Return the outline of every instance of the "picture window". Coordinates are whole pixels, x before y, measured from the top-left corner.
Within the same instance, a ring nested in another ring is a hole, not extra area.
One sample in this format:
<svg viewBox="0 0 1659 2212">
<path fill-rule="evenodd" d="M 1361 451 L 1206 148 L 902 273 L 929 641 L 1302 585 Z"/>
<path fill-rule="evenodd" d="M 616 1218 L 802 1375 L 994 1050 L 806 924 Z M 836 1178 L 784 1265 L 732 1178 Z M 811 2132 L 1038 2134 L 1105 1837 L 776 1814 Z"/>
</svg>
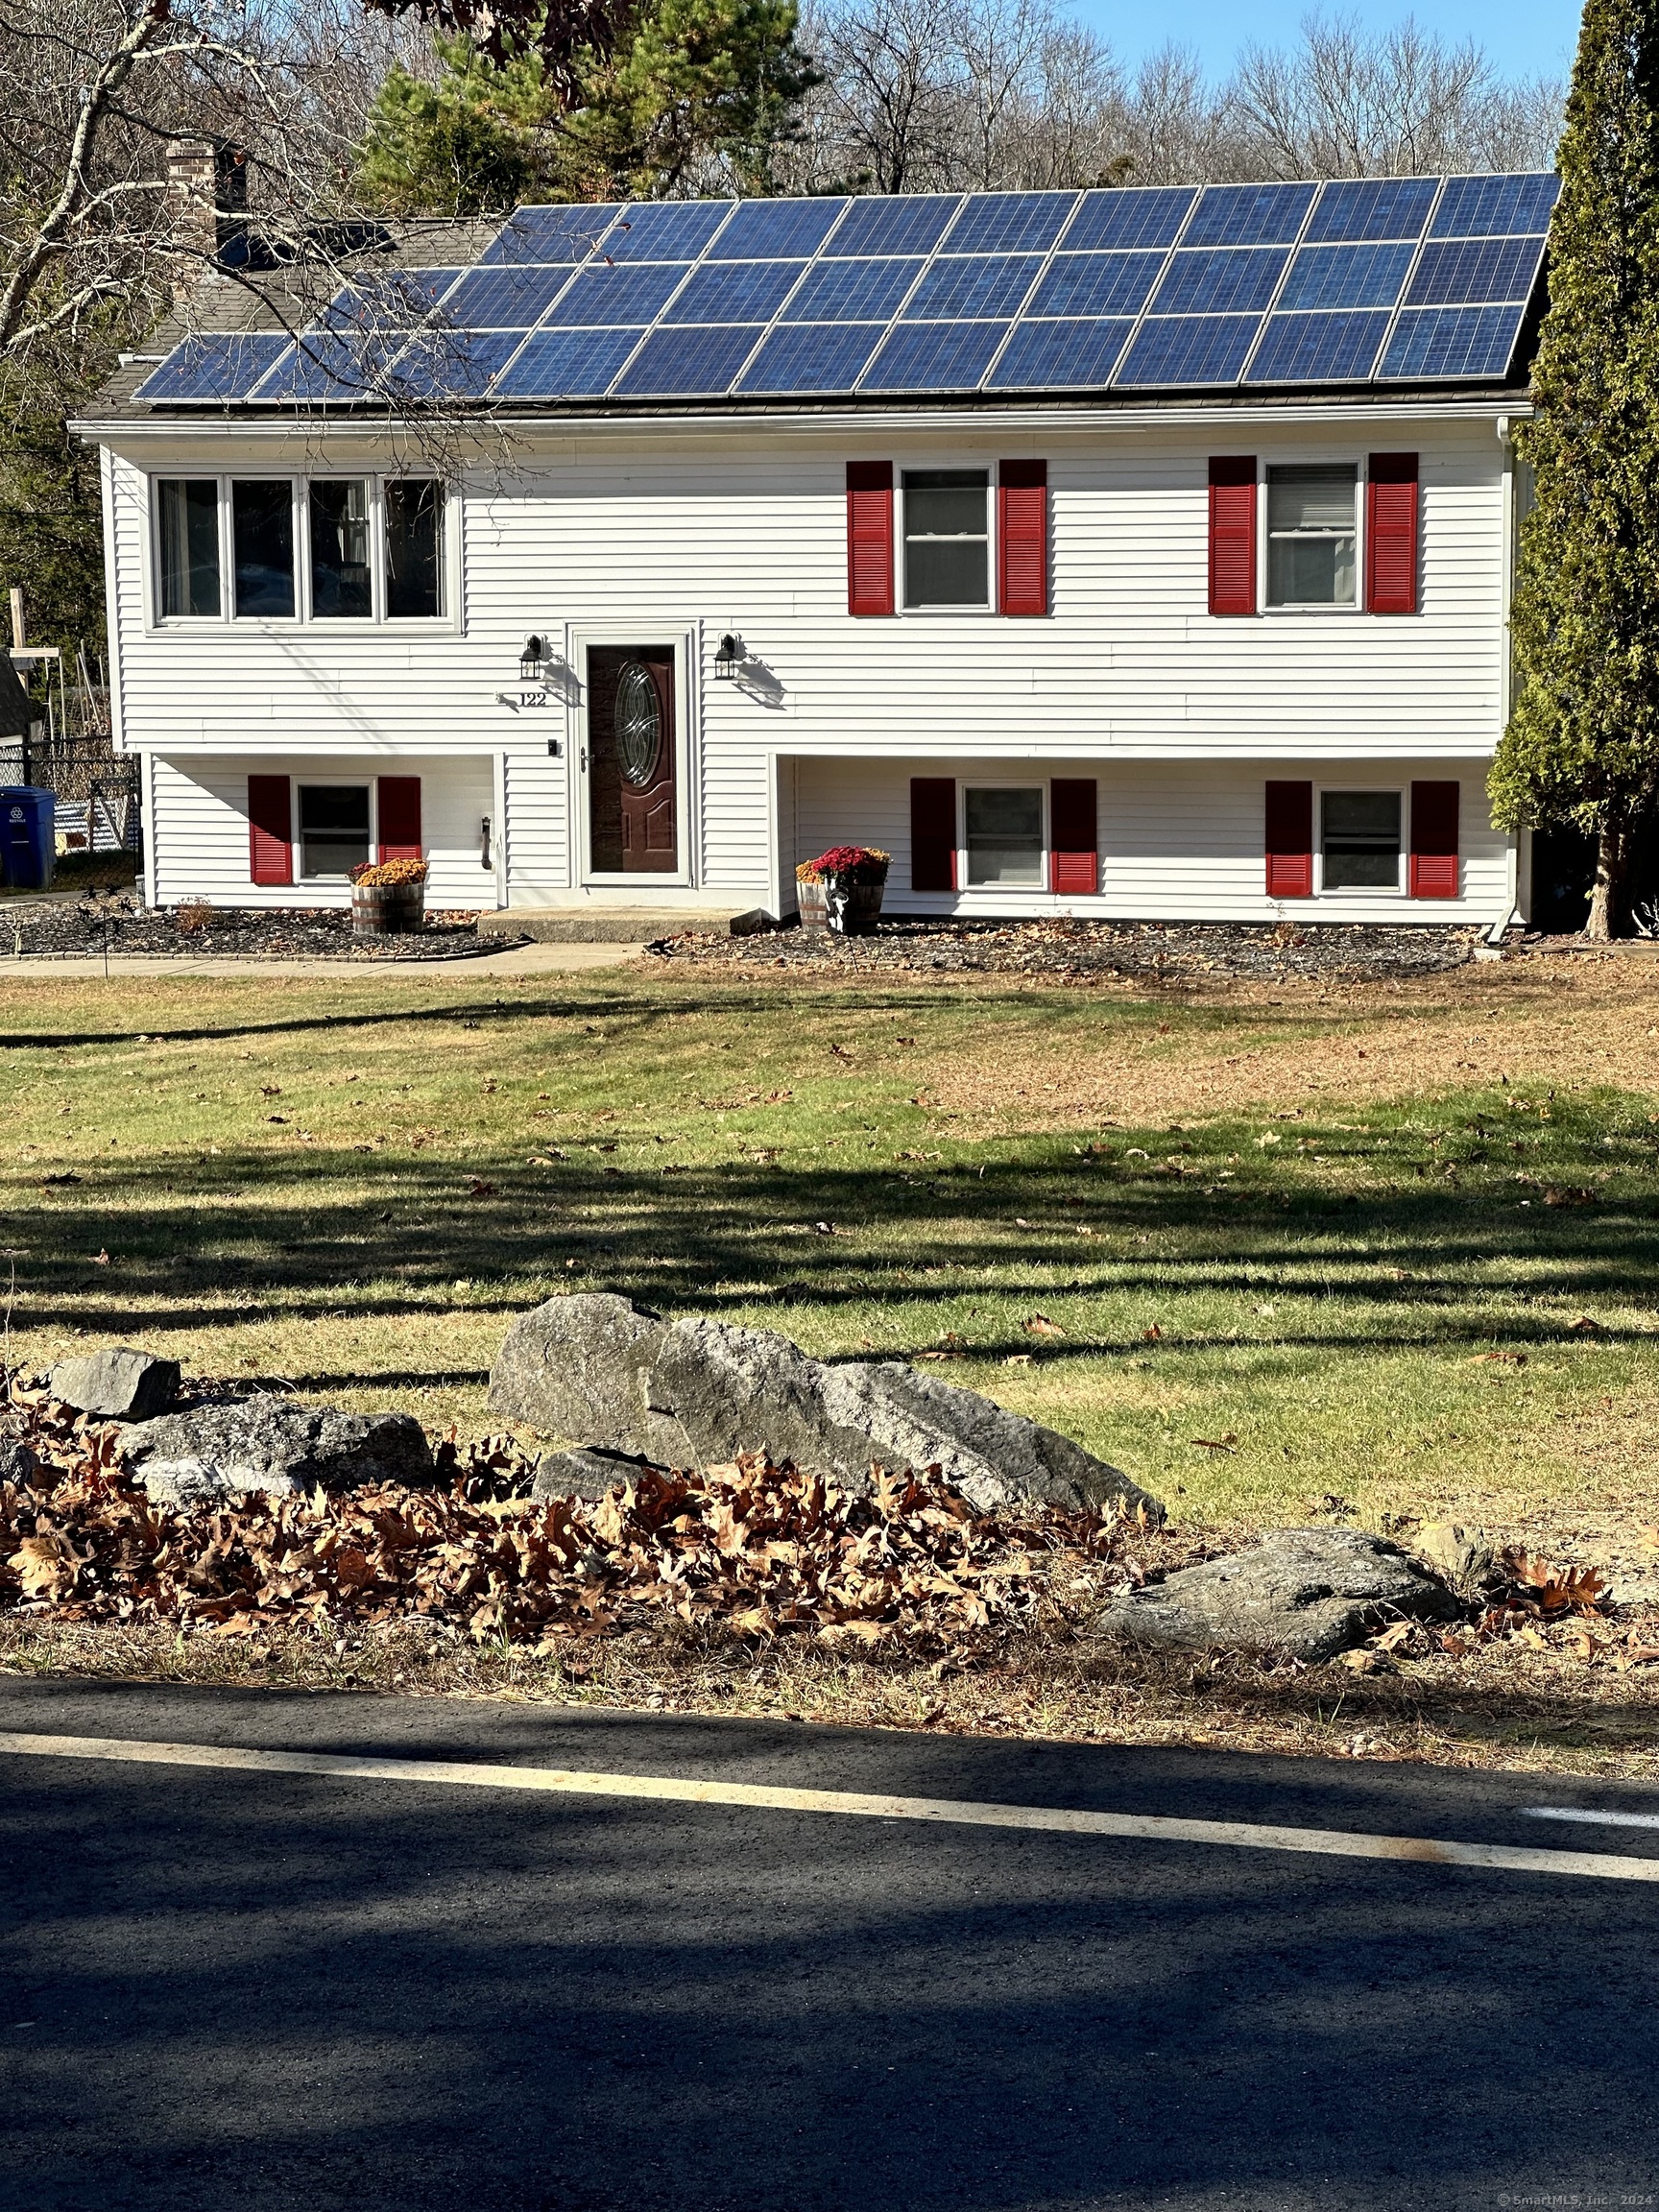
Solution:
<svg viewBox="0 0 1659 2212">
<path fill-rule="evenodd" d="M 355 477 L 309 479 L 154 479 L 156 613 L 162 621 L 183 617 L 381 621 L 443 618 L 446 611 L 446 493 L 434 477 Z M 228 590 L 221 570 L 221 545 L 228 546 Z"/>
<path fill-rule="evenodd" d="M 231 487 L 235 613 L 239 616 L 293 617 L 295 611 L 293 493 L 290 481 L 235 481 Z"/>
</svg>

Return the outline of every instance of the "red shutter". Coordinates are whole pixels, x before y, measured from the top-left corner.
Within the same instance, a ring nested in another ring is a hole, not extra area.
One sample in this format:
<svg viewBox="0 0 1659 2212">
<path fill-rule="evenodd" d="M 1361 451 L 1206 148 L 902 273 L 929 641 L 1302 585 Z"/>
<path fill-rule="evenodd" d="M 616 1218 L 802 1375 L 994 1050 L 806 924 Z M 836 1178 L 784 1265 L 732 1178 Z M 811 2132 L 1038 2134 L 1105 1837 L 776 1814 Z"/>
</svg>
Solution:
<svg viewBox="0 0 1659 2212">
<path fill-rule="evenodd" d="M 1050 783 L 1050 888 L 1055 895 L 1080 896 L 1096 894 L 1098 885 L 1096 781 L 1093 779 L 1053 779 Z"/>
<path fill-rule="evenodd" d="M 847 463 L 848 568 L 849 611 L 854 616 L 891 615 L 895 612 L 893 479 L 891 462 Z"/>
<path fill-rule="evenodd" d="M 1370 455 L 1367 474 L 1366 606 L 1376 613 L 1415 613 L 1418 603 L 1419 534 L 1419 469 L 1417 453 L 1379 453 Z"/>
<path fill-rule="evenodd" d="M 378 824 L 378 860 L 419 859 L 422 857 L 421 813 L 421 784 L 419 777 L 380 777 L 377 785 Z"/>
<path fill-rule="evenodd" d="M 1046 465 L 1045 461 L 1010 460 L 998 464 L 998 610 L 1005 616 L 1043 616 L 1048 613 L 1048 531 Z"/>
<path fill-rule="evenodd" d="M 953 778 L 912 778 L 911 782 L 911 890 L 921 892 L 953 891 L 956 887 L 956 803 Z"/>
<path fill-rule="evenodd" d="M 1459 890 L 1458 829 L 1460 786 L 1457 781 L 1412 781 L 1410 795 L 1410 843 L 1408 889 L 1411 898 L 1457 898 Z"/>
<path fill-rule="evenodd" d="M 1270 899 L 1311 898 L 1313 889 L 1312 850 L 1312 785 L 1310 781 L 1268 781 L 1265 787 L 1266 892 Z"/>
<path fill-rule="evenodd" d="M 248 814 L 250 830 L 250 871 L 252 883 L 284 886 L 293 882 L 290 780 L 287 776 L 256 775 L 248 778 Z"/>
<path fill-rule="evenodd" d="M 1209 466 L 1209 608 L 1214 615 L 1254 614 L 1257 611 L 1257 463 L 1254 457 L 1213 457 Z"/>
</svg>

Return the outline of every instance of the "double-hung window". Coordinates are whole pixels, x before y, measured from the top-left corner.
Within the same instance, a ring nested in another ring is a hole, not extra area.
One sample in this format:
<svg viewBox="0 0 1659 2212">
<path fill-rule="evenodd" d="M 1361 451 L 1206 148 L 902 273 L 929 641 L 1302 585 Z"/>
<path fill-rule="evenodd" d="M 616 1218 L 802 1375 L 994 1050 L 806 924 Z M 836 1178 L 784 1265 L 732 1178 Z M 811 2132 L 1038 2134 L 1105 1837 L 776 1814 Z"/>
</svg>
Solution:
<svg viewBox="0 0 1659 2212">
<path fill-rule="evenodd" d="M 1355 466 L 1323 464 L 1269 467 L 1267 473 L 1267 601 L 1273 607 L 1356 606 L 1358 602 L 1358 470 Z"/>
<path fill-rule="evenodd" d="M 1044 794 L 1042 786 L 967 786 L 963 792 L 967 886 L 1042 888 L 1044 881 Z"/>
<path fill-rule="evenodd" d="M 990 475 L 984 469 L 905 470 L 903 474 L 903 605 L 908 609 L 953 607 L 984 608 L 990 605 Z"/>
<path fill-rule="evenodd" d="M 443 484 L 429 477 L 328 476 L 298 481 L 290 477 L 161 478 L 155 480 L 156 611 L 160 619 L 196 618 L 385 622 L 443 618 L 446 611 L 445 497 Z"/>
</svg>

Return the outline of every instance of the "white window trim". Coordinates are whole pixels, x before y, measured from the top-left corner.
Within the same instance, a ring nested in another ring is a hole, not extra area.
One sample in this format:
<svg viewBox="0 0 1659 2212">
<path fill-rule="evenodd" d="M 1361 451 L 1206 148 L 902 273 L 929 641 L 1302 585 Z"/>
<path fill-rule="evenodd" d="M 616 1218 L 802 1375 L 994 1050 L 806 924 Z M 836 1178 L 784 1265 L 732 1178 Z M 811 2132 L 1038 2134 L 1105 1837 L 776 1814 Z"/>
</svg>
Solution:
<svg viewBox="0 0 1659 2212">
<path fill-rule="evenodd" d="M 1315 782 L 1313 792 L 1314 827 L 1313 897 L 1382 902 L 1407 899 L 1410 843 L 1409 786 L 1373 779 L 1362 781 Z M 1323 798 L 1327 792 L 1396 793 L 1400 802 L 1400 846 L 1397 885 L 1393 888 L 1345 886 L 1327 891 L 1324 884 L 1324 864 Z"/>
<path fill-rule="evenodd" d="M 991 462 L 930 459 L 896 464 L 894 557 L 896 569 L 895 586 L 896 610 L 901 615 L 926 619 L 974 618 L 998 612 L 997 584 L 998 569 L 997 467 Z M 905 597 L 906 545 L 906 496 L 904 485 L 905 474 L 948 468 L 983 471 L 986 476 L 986 515 L 987 597 L 983 602 L 944 604 L 921 603 L 910 605 Z"/>
<path fill-rule="evenodd" d="M 1304 451 L 1275 454 L 1261 461 L 1258 484 L 1258 541 L 1259 613 L 1273 617 L 1347 618 L 1370 613 L 1365 605 L 1367 488 L 1368 456 Z M 1274 602 L 1269 598 L 1272 534 L 1268 525 L 1271 470 L 1278 468 L 1321 466 L 1356 468 L 1355 570 L 1355 597 L 1348 602 Z"/>
<path fill-rule="evenodd" d="M 576 856 L 577 887 L 602 889 L 692 889 L 697 881 L 693 855 L 701 849 L 693 769 L 698 756 L 696 717 L 697 693 L 690 677 L 702 665 L 702 624 L 646 619 L 635 622 L 566 626 L 565 654 L 566 664 L 576 674 L 575 696 L 569 710 L 567 752 L 576 771 L 566 779 L 573 818 L 569 827 L 569 851 Z M 588 651 L 591 648 L 626 648 L 643 643 L 669 643 L 674 653 L 677 866 L 674 872 L 601 872 L 592 866 L 589 802 Z"/>
<path fill-rule="evenodd" d="M 349 878 L 304 876 L 300 795 L 301 787 L 362 788 L 367 784 L 369 795 L 369 859 L 373 862 L 379 847 L 378 796 L 379 772 L 367 775 L 335 775 L 294 772 L 289 775 L 290 794 L 290 849 L 293 855 L 293 887 L 308 884 L 330 890 L 349 889 Z"/>
<path fill-rule="evenodd" d="M 1050 896 L 1052 874 L 1050 777 L 997 777 L 974 776 L 957 778 L 956 831 L 958 897 Z M 969 790 L 1037 790 L 1040 794 L 1042 845 L 1039 856 L 1039 878 L 1034 884 L 969 882 L 969 853 L 967 824 L 967 797 Z"/>
<path fill-rule="evenodd" d="M 146 475 L 148 583 L 144 596 L 146 636 L 288 633 L 298 628 L 316 629 L 328 636 L 458 637 L 462 634 L 460 537 L 462 499 L 457 486 L 444 484 L 441 569 L 442 611 L 434 616 L 391 616 L 388 612 L 384 486 L 391 481 L 417 480 L 443 482 L 432 470 L 377 469 L 343 466 L 299 472 L 254 467 L 211 470 L 196 467 L 156 467 Z M 369 481 L 373 612 L 369 617 L 315 615 L 312 602 L 309 485 L 316 481 Z M 234 482 L 283 482 L 291 484 L 295 559 L 295 613 L 292 616 L 238 615 L 234 610 L 234 549 L 230 485 Z M 165 479 L 216 484 L 221 611 L 218 615 L 171 615 L 162 613 L 161 504 L 156 487 Z"/>
</svg>

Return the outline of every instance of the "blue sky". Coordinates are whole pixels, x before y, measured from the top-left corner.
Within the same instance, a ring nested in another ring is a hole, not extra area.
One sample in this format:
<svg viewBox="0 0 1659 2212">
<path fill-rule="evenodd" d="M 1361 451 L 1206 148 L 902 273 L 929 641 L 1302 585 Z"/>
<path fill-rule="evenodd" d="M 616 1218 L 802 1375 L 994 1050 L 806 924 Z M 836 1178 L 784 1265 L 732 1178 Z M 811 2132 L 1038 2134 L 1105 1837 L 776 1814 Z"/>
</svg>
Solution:
<svg viewBox="0 0 1659 2212">
<path fill-rule="evenodd" d="M 1248 38 L 1265 44 L 1292 43 L 1309 7 L 1306 0 L 1257 0 L 1245 11 L 1233 0 L 1160 0 L 1157 6 L 1123 7 L 1111 0 L 1076 0 L 1076 12 L 1128 61 L 1171 41 L 1196 50 L 1210 76 L 1225 75 L 1239 45 Z M 1519 76 L 1566 71 L 1575 42 L 1580 9 L 1562 0 L 1434 0 L 1414 10 L 1420 22 L 1449 38 L 1469 37 L 1485 47 L 1503 75 Z M 1331 12 L 1355 14 L 1370 30 L 1387 28 L 1412 10 L 1382 0 L 1358 0 L 1358 4 Z"/>
</svg>

